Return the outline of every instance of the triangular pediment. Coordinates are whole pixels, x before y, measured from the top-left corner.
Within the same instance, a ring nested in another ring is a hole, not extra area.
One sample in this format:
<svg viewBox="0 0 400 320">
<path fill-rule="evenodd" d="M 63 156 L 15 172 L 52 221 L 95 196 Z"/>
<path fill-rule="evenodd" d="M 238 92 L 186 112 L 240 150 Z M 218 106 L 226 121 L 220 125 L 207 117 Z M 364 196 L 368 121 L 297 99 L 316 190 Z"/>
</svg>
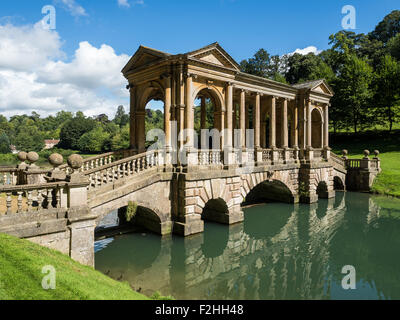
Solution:
<svg viewBox="0 0 400 320">
<path fill-rule="evenodd" d="M 218 43 L 215 43 L 195 51 L 191 52 L 187 54 L 188 58 L 198 60 L 207 63 L 235 70 L 239 70 L 239 66 L 236 62 Z"/>
<path fill-rule="evenodd" d="M 297 88 L 297 89 L 313 91 L 313 92 L 325 94 L 333 96 L 334 92 L 333 91 L 324 79 L 319 80 L 311 81 L 293 85 L 293 87 Z"/>
<path fill-rule="evenodd" d="M 322 80 L 319 84 L 312 88 L 311 91 L 317 92 L 325 94 L 333 95 L 333 91 L 332 90 L 329 86 L 325 81 L 326 80 Z"/>
<path fill-rule="evenodd" d="M 129 61 L 126 66 L 122 69 L 122 73 L 127 73 L 128 71 L 137 69 L 168 57 L 170 54 L 159 51 L 151 48 L 140 46 L 139 48 Z"/>
</svg>

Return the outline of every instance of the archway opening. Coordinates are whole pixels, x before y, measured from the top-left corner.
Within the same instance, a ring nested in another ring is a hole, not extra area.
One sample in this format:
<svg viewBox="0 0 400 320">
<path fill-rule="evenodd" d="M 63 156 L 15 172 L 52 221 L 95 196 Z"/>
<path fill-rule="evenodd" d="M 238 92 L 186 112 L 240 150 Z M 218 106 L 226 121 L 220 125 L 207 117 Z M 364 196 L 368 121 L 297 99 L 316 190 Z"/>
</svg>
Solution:
<svg viewBox="0 0 400 320">
<path fill-rule="evenodd" d="M 195 100 L 194 124 L 194 128 L 198 136 L 197 147 L 199 149 L 212 149 L 219 150 L 221 145 L 221 138 L 220 134 L 222 127 L 222 121 L 223 119 L 221 111 L 222 111 L 221 104 L 215 92 L 214 93 L 211 89 L 205 88 L 198 93 Z"/>
<path fill-rule="evenodd" d="M 245 202 L 241 205 L 246 205 L 262 203 L 275 202 L 293 203 L 294 199 L 293 195 L 290 189 L 283 183 L 277 180 L 272 180 L 274 181 L 269 181 L 263 182 L 258 185 L 252 189 L 246 197 Z"/>
<path fill-rule="evenodd" d="M 156 98 L 148 101 L 145 108 L 145 136 L 146 140 L 145 145 L 147 150 L 150 147 L 158 149 L 162 149 L 165 145 L 165 141 L 164 130 L 165 126 L 164 121 L 164 101 Z"/>
<path fill-rule="evenodd" d="M 321 114 L 318 109 L 314 109 L 311 114 L 312 126 L 312 147 L 318 149 L 322 148 L 323 147 L 322 142 L 322 128 L 323 130 L 322 122 L 322 118 Z"/>
<path fill-rule="evenodd" d="M 316 191 L 319 198 L 320 199 L 327 199 L 328 197 L 328 187 L 326 182 L 325 181 L 321 181 L 318 185 Z"/>
<path fill-rule="evenodd" d="M 344 184 L 342 180 L 342 179 L 337 176 L 335 176 L 334 179 L 334 189 L 340 191 L 344 191 L 345 189 Z"/>
<path fill-rule="evenodd" d="M 229 212 L 226 202 L 223 199 L 219 198 L 217 199 L 212 199 L 207 202 L 203 210 L 202 217 L 203 220 L 207 221 L 211 221 L 215 222 L 224 223 Z"/>
</svg>

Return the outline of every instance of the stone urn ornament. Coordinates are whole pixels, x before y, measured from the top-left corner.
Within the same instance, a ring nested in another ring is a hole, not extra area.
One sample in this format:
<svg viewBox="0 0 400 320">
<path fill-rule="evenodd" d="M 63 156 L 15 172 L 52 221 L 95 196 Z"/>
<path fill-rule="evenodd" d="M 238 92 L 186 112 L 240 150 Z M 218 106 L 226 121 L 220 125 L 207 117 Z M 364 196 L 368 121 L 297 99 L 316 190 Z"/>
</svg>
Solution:
<svg viewBox="0 0 400 320">
<path fill-rule="evenodd" d="M 88 181 L 88 179 L 78 170 L 82 167 L 83 163 L 83 159 L 80 155 L 76 154 L 72 154 L 74 155 L 69 156 L 67 160 L 67 163 L 73 170 L 72 174 L 68 177 L 69 182 L 80 183 Z"/>
<path fill-rule="evenodd" d="M 380 153 L 379 150 L 374 150 L 374 159 L 380 159 L 378 158 Z"/>
<path fill-rule="evenodd" d="M 346 160 L 347 160 L 348 150 L 344 149 L 342 151 L 342 158 Z"/>
<path fill-rule="evenodd" d="M 30 163 L 29 169 L 34 169 L 39 168 L 34 164 L 39 160 L 39 156 L 38 153 L 34 152 L 29 152 L 26 157 L 28 162 Z"/>
<path fill-rule="evenodd" d="M 22 151 L 18 153 L 17 157 L 20 162 L 19 166 L 18 164 L 18 169 L 23 170 L 25 170 L 28 166 L 25 161 L 27 160 L 27 153 L 23 151 Z"/>
<path fill-rule="evenodd" d="M 364 159 L 369 159 L 370 151 L 368 150 L 364 150 L 363 154 L 364 152 Z"/>
<path fill-rule="evenodd" d="M 49 163 L 53 166 L 53 170 L 50 173 L 48 181 L 49 180 L 54 182 L 57 181 L 64 181 L 66 178 L 66 173 L 58 168 L 63 164 L 64 160 L 62 155 L 57 153 L 53 153 L 48 159 Z"/>
</svg>

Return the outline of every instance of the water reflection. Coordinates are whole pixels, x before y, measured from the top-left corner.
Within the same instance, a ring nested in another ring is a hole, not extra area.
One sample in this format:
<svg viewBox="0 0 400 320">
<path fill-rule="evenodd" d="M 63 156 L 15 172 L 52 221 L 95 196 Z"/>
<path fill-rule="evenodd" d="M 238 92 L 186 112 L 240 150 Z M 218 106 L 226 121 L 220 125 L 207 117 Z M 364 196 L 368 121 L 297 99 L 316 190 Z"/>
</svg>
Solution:
<svg viewBox="0 0 400 320">
<path fill-rule="evenodd" d="M 231 227 L 207 222 L 204 234 L 188 238 L 172 237 L 162 238 L 152 234 L 132 234 L 119 237 L 96 253 L 96 268 L 115 278 L 129 282 L 136 288 L 142 287 L 145 293 L 150 294 L 157 290 L 166 295 L 170 294 L 179 299 L 377 299 L 400 298 L 400 259 L 398 254 L 400 242 L 400 201 L 396 202 L 388 209 L 369 195 L 352 193 L 338 193 L 336 199 L 320 200 L 318 204 L 308 205 L 294 205 L 275 203 L 252 207 L 245 209 L 245 222 Z M 357 290 L 346 291 L 341 287 L 342 275 L 341 270 L 344 265 L 353 265 L 357 272 Z"/>
</svg>

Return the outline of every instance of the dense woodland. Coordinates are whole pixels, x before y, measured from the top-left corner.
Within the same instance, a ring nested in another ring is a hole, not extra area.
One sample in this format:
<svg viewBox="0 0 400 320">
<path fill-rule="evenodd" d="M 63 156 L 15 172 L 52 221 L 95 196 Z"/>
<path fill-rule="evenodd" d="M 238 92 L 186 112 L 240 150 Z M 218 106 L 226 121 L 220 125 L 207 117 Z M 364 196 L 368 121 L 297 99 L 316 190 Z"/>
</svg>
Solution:
<svg viewBox="0 0 400 320">
<path fill-rule="evenodd" d="M 305 55 L 298 54 L 279 56 L 273 56 L 261 48 L 253 57 L 241 62 L 241 70 L 245 72 L 285 83 L 292 84 L 324 78 L 332 88 L 335 93 L 330 111 L 331 126 L 335 132 L 344 131 L 358 132 L 375 128 L 391 130 L 398 128 L 396 124 L 400 118 L 400 11 L 396 10 L 388 15 L 369 34 L 358 34 L 348 31 L 341 31 L 329 37 L 330 48 L 316 55 L 312 53 Z M 8 119 L 0 114 L 0 153 L 11 153 L 10 145 L 15 145 L 17 150 L 30 151 L 41 151 L 44 146 L 44 139 L 61 139 L 58 149 L 79 151 L 85 153 L 95 153 L 126 148 L 129 147 L 129 115 L 122 106 L 118 106 L 114 119 L 110 119 L 104 114 L 93 117 L 87 117 L 81 112 L 73 113 L 60 110 L 56 115 L 43 118 L 35 112 L 30 115 L 17 115 Z M 147 110 L 146 129 L 163 128 L 163 111 Z M 211 123 L 213 115 L 209 114 L 206 120 Z M 212 109 L 207 107 L 208 114 Z"/>
</svg>

